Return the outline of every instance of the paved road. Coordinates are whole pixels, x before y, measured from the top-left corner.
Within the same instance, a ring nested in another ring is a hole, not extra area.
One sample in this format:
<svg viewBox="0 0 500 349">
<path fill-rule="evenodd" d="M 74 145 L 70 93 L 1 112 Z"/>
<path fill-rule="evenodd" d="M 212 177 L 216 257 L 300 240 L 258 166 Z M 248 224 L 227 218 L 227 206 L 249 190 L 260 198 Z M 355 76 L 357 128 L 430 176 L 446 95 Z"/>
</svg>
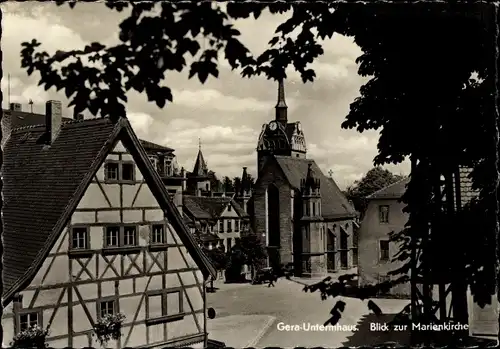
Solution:
<svg viewBox="0 0 500 349">
<path fill-rule="evenodd" d="M 224 317 L 237 316 L 240 320 L 246 316 L 249 322 L 260 322 L 260 330 L 253 330 L 254 334 L 246 334 L 247 337 L 256 336 L 252 343 L 254 347 L 267 347 L 272 346 L 288 348 L 299 346 L 311 347 L 315 346 L 332 347 L 370 345 L 374 345 L 393 340 L 402 341 L 406 335 L 370 331 L 368 323 L 381 323 L 389 321 L 390 315 L 380 318 L 370 315 L 365 302 L 354 299 L 342 299 L 348 304 L 339 324 L 352 328 L 357 328 L 356 332 L 347 330 L 329 331 L 307 331 L 303 326 L 312 325 L 322 325 L 329 317 L 329 313 L 334 304 L 334 300 L 321 301 L 319 294 L 306 293 L 302 291 L 304 286 L 281 278 L 273 289 L 263 285 L 220 285 L 220 290 L 207 296 L 208 305 L 216 310 L 219 324 Z M 400 300 L 376 300 L 376 302 L 386 314 L 396 313 L 404 307 L 408 301 Z M 227 332 L 238 332 L 243 336 L 243 331 L 252 331 L 241 328 L 241 321 L 235 321 L 233 327 L 228 320 L 227 325 Z M 278 324 L 289 325 L 299 325 L 300 329 L 294 331 L 281 329 Z M 271 322 L 267 329 L 262 327 L 264 322 L 262 316 L 268 316 Z M 223 330 L 218 325 L 218 331 Z"/>
</svg>

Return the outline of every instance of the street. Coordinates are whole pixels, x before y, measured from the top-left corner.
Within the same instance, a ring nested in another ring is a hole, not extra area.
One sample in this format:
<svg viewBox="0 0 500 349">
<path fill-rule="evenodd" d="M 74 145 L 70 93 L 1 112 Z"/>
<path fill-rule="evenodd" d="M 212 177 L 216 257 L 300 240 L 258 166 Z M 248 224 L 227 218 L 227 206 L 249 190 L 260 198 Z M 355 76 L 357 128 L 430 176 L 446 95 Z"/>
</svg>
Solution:
<svg viewBox="0 0 500 349">
<path fill-rule="evenodd" d="M 355 299 L 341 299 L 348 304 L 338 325 L 345 325 L 343 329 L 332 331 L 324 331 L 314 330 L 314 325 L 322 325 L 330 317 L 329 313 L 336 300 L 321 301 L 319 293 L 303 293 L 303 285 L 281 278 L 273 289 L 264 285 L 233 285 L 219 284 L 217 293 L 207 293 L 208 307 L 213 307 L 217 314 L 216 318 L 208 321 L 209 338 L 224 341 L 227 346 L 236 347 L 252 346 L 257 347 L 268 347 L 273 346 L 286 348 L 301 346 L 309 347 L 316 346 L 330 347 L 374 345 L 390 341 L 406 344 L 408 332 L 395 333 L 379 331 L 370 330 L 370 323 L 386 323 L 407 304 L 408 300 L 380 299 L 374 300 L 385 314 L 378 318 L 369 312 L 365 302 Z M 307 325 L 312 327 L 307 331 Z M 288 328 L 282 328 L 289 324 Z"/>
</svg>

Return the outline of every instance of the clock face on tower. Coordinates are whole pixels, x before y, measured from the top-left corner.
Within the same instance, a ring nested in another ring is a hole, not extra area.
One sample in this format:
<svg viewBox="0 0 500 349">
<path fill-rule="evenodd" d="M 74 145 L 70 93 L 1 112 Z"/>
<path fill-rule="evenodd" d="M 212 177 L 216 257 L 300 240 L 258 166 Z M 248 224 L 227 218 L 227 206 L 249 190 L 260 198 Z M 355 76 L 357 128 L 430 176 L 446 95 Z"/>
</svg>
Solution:
<svg viewBox="0 0 500 349">
<path fill-rule="evenodd" d="M 269 125 L 269 127 L 271 131 L 275 131 L 277 128 L 277 123 L 275 122 L 271 122 Z"/>
</svg>

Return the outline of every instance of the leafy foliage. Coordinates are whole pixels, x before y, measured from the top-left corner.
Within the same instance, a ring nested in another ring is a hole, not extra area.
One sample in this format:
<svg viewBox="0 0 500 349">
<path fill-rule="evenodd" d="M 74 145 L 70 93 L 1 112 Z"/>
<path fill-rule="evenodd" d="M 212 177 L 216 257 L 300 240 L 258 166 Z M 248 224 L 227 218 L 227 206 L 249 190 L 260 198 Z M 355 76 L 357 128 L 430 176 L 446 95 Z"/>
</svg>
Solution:
<svg viewBox="0 0 500 349">
<path fill-rule="evenodd" d="M 101 318 L 97 321 L 94 327 L 94 331 L 93 335 L 95 335 L 103 348 L 110 340 L 119 340 L 122 334 L 121 332 L 122 324 L 125 319 L 125 315 L 118 313 L 112 315 L 108 314 Z"/>
<path fill-rule="evenodd" d="M 457 245 L 444 259 L 425 259 L 431 266 L 444 265 L 429 275 L 419 275 L 425 278 L 456 277 L 460 274 L 473 287 L 475 296 L 484 299 L 491 297 L 495 260 L 494 254 L 496 223 L 496 129 L 493 125 L 495 113 L 492 93 L 495 89 L 495 62 L 489 57 L 495 57 L 496 40 L 490 39 L 494 29 L 487 4 L 415 3 L 411 5 L 382 3 L 377 4 L 273 2 L 228 2 L 225 11 L 219 3 L 162 2 L 159 6 L 149 2 L 107 2 L 106 6 L 115 11 L 131 8 L 130 14 L 120 25 L 120 44 L 111 48 L 95 42 L 80 50 L 56 52 L 53 56 L 37 50 L 41 44 L 34 40 L 23 44 L 21 65 L 31 75 L 36 71 L 40 73 L 40 85 L 65 91 L 76 114 L 89 110 L 92 114 L 115 117 L 125 116 L 126 92 L 132 90 L 142 93 L 161 108 L 173 100 L 172 92 L 163 82 L 169 71 L 181 71 L 187 68 L 187 57 L 194 57 L 189 69 L 189 77 L 196 77 L 203 83 L 211 76 L 218 77 L 218 59 L 225 59 L 233 69 L 239 69 L 244 77 L 263 75 L 270 79 L 286 78 L 285 68 L 291 66 L 299 72 L 304 82 L 313 81 L 316 75 L 309 65 L 324 52 L 320 40 L 331 38 L 334 33 L 353 37 L 364 53 L 357 60 L 360 75 L 371 78 L 360 90 L 361 96 L 353 101 L 342 127 L 360 131 L 379 130 L 378 154 L 374 160 L 374 165 L 397 164 L 410 157 L 414 164 L 407 191 L 403 198 L 409 218 L 405 229 L 393 235 L 393 239 L 401 242 L 400 260 L 408 261 L 411 243 L 431 256 L 438 256 L 434 247 L 425 244 L 429 230 L 420 228 L 431 226 L 435 239 L 441 243 L 452 238 Z M 460 165 L 473 167 L 473 187 L 481 193 L 460 215 L 435 217 L 432 213 L 438 202 L 431 183 L 438 182 L 440 175 Z M 255 17 L 256 21 L 264 10 L 274 13 L 291 12 L 291 16 L 277 27 L 268 49 L 255 58 L 238 39 L 239 34 L 228 21 L 232 19 Z M 207 48 L 202 51 L 195 38 L 203 36 L 208 42 Z M 476 232 L 473 246 L 465 247 L 470 231 Z M 402 275 L 407 274 L 410 268 L 409 261 L 397 271 Z M 476 224 L 472 230 L 465 230 L 465 217 Z M 338 286 L 344 291 L 359 296 L 355 289 Z"/>
<path fill-rule="evenodd" d="M 49 334 L 49 330 L 43 328 L 39 326 L 34 326 L 22 331 L 15 336 L 10 344 L 12 347 L 21 348 L 36 348 L 38 349 L 45 348 L 49 345 L 46 344 L 46 338 Z"/>
<path fill-rule="evenodd" d="M 254 269 L 261 267 L 264 263 L 267 257 L 267 253 L 266 249 L 258 235 L 252 234 L 248 234 L 241 237 L 239 241 L 239 247 L 243 253 L 244 259 L 244 263 Z"/>
<path fill-rule="evenodd" d="M 379 166 L 376 166 L 367 172 L 360 180 L 356 181 L 352 185 L 347 188 L 346 193 L 347 198 L 352 201 L 357 211 L 361 213 L 361 217 L 366 209 L 367 202 L 366 197 L 381 189 L 386 187 L 404 178 L 402 175 L 396 175 L 390 172 L 390 171 Z"/>
<path fill-rule="evenodd" d="M 202 251 L 203 251 L 216 270 L 222 270 L 226 267 L 228 260 L 227 256 L 222 246 L 218 246 L 216 247 L 211 249 L 205 248 L 207 247 L 202 247 Z"/>
</svg>

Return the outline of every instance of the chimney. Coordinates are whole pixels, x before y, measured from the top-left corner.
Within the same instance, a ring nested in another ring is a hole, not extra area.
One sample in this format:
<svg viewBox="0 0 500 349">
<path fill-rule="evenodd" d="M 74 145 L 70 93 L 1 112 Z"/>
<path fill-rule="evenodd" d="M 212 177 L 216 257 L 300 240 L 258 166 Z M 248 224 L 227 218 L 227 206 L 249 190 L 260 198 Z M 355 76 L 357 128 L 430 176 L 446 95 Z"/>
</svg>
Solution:
<svg viewBox="0 0 500 349">
<path fill-rule="evenodd" d="M 22 110 L 22 105 L 19 103 L 10 103 L 10 110 L 13 111 L 21 112 Z"/>
<path fill-rule="evenodd" d="M 61 101 L 51 100 L 46 102 L 45 117 L 46 133 L 50 135 L 47 143 L 52 144 L 56 138 L 60 129 L 62 121 L 62 105 Z"/>
</svg>

